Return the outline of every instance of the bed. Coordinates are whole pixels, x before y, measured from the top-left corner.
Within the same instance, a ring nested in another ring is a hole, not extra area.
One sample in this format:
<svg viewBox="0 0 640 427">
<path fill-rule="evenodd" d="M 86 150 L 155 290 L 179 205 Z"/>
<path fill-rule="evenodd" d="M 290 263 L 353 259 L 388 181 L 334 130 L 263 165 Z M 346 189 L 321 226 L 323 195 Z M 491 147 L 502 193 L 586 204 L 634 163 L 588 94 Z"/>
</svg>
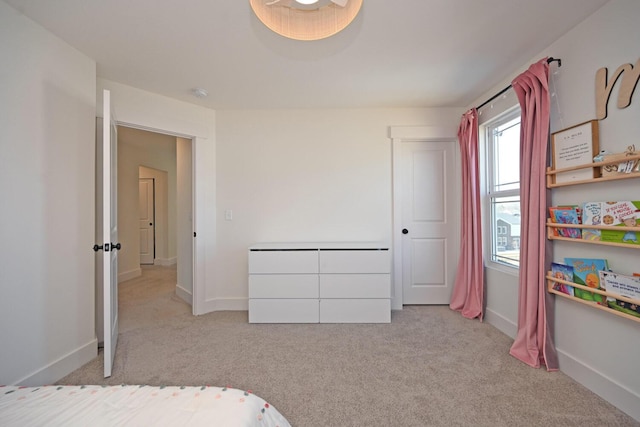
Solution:
<svg viewBox="0 0 640 427">
<path fill-rule="evenodd" d="M 250 391 L 244 391 L 227 387 L 156 386 L 132 385 L 110 386 L 62 386 L 51 385 L 38 387 L 0 386 L 0 426 L 7 426 L 151 426 L 211 426 L 240 427 L 250 426 L 289 427 L 289 423 L 274 407 Z"/>
</svg>

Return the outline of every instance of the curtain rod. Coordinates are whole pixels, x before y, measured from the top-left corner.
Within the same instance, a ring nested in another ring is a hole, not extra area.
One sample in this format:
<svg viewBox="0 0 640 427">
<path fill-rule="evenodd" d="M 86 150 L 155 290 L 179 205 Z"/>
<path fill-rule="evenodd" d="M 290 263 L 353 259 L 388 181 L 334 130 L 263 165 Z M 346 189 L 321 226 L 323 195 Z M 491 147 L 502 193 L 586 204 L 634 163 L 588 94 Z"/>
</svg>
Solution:
<svg viewBox="0 0 640 427">
<path fill-rule="evenodd" d="M 505 88 L 487 100 L 477 107 L 475 108 L 478 110 L 497 98 L 503 94 L 513 86 L 510 85 Z M 551 57 L 547 58 L 547 63 L 558 62 L 558 67 L 562 67 L 562 60 Z"/>
</svg>

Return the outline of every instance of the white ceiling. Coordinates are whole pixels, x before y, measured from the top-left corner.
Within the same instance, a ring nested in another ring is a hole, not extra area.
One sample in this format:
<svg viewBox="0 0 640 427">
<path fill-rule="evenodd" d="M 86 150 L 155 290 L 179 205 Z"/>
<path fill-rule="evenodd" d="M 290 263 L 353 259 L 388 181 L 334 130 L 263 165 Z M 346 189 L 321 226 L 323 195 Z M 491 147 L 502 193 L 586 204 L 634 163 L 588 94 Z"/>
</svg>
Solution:
<svg viewBox="0 0 640 427">
<path fill-rule="evenodd" d="M 215 109 L 415 107 L 462 107 L 470 104 L 608 1 L 604 0 L 365 0 L 360 14 L 346 30 L 328 39 L 310 42 L 289 40 L 270 32 L 254 15 L 247 0 L 4 0 L 11 5 L 96 61 L 99 77 Z M 202 100 L 191 96 L 191 88 L 205 88 L 210 95 Z"/>
</svg>

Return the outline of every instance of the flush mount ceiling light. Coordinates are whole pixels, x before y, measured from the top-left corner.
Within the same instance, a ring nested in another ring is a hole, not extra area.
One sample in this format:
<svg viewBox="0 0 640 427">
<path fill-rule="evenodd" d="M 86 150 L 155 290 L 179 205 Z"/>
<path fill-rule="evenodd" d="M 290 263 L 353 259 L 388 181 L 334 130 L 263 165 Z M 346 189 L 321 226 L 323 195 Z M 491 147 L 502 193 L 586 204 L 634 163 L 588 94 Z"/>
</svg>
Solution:
<svg viewBox="0 0 640 427">
<path fill-rule="evenodd" d="M 249 0 L 252 9 L 261 22 L 271 30 L 285 37 L 297 40 L 317 40 L 332 36 L 347 27 L 355 18 L 361 8 L 363 0 Z"/>
<path fill-rule="evenodd" d="M 191 90 L 192 95 L 198 98 L 204 98 L 208 96 L 208 92 L 204 89 L 202 88 L 195 88 Z"/>
</svg>

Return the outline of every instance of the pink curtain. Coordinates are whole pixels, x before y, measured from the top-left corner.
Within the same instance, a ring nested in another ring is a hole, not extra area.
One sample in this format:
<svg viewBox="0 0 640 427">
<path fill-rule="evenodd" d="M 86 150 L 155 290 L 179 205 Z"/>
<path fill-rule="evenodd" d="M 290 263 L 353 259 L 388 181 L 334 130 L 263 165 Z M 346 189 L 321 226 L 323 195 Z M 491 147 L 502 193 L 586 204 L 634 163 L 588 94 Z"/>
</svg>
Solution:
<svg viewBox="0 0 640 427">
<path fill-rule="evenodd" d="M 549 192 L 546 187 L 545 177 L 550 118 L 549 75 L 549 67 L 546 58 L 534 64 L 526 71 L 514 79 L 512 85 L 518 97 L 521 108 L 520 177 L 521 217 L 521 241 L 519 283 L 518 328 L 517 336 L 510 350 L 510 354 L 533 367 L 539 368 L 542 362 L 549 371 L 558 370 L 558 360 L 551 332 L 553 321 L 553 309 L 551 295 L 546 291 L 545 276 L 550 264 L 551 254 L 551 246 L 545 235 L 545 226 Z"/>
<path fill-rule="evenodd" d="M 463 115 L 459 129 L 458 136 L 461 154 L 462 188 L 461 235 L 460 254 L 450 308 L 459 311 L 465 318 L 483 318 L 484 294 L 484 275 L 482 252 L 481 217 L 481 211 L 479 182 L 478 117 L 475 107 Z"/>
</svg>

